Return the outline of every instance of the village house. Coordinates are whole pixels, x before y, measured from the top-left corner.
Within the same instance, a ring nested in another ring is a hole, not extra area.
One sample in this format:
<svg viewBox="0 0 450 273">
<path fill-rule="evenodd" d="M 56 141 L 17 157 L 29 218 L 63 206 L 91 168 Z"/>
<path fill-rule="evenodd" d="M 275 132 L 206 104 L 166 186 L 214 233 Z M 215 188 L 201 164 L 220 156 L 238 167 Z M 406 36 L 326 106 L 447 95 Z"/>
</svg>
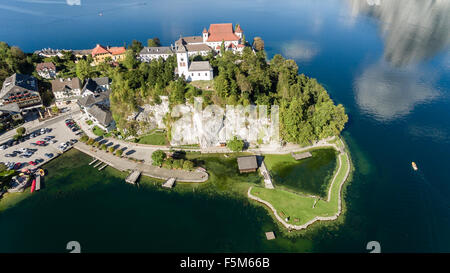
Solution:
<svg viewBox="0 0 450 273">
<path fill-rule="evenodd" d="M 0 131 L 6 130 L 13 126 L 17 122 L 23 119 L 22 114 L 21 116 L 21 111 L 17 103 L 11 103 L 4 105 L 0 106 Z"/>
<path fill-rule="evenodd" d="M 5 79 L 0 94 L 0 105 L 6 105 L 12 103 L 17 103 L 17 104 L 21 110 L 35 108 L 42 106 L 42 101 L 38 91 L 38 87 L 36 78 L 28 75 L 18 74 L 16 73 L 11 76 Z"/>
<path fill-rule="evenodd" d="M 140 51 L 139 55 L 139 59 L 143 62 L 149 62 L 153 60 L 161 58 L 165 60 L 170 56 L 174 54 L 173 49 L 170 47 L 145 47 Z"/>
<path fill-rule="evenodd" d="M 86 96 L 99 94 L 110 90 L 110 86 L 111 80 L 107 77 L 101 77 L 99 78 L 91 78 L 87 79 L 87 80 L 81 91 L 81 97 L 86 97 Z"/>
<path fill-rule="evenodd" d="M 56 104 L 58 107 L 66 105 L 77 101 L 81 94 L 81 82 L 79 78 L 72 78 L 64 79 L 60 78 L 51 81 L 52 89 L 54 95 L 56 100 Z"/>
<path fill-rule="evenodd" d="M 107 77 L 103 77 L 97 78 L 88 79 L 82 89 L 80 97 L 77 102 L 82 112 L 85 119 L 92 121 L 94 126 L 97 126 L 106 131 L 110 131 L 115 129 L 115 123 L 112 117 L 112 114 L 110 110 L 110 104 L 109 97 L 111 92 L 110 89 L 111 80 Z"/>
<path fill-rule="evenodd" d="M 35 54 L 45 58 L 48 57 L 56 57 L 54 56 L 62 57 L 63 55 L 63 53 L 61 53 L 65 50 L 54 49 L 48 48 L 43 48 L 45 49 L 38 50 L 33 53 Z"/>
<path fill-rule="evenodd" d="M 94 60 L 94 65 L 97 65 L 109 59 L 114 62 L 118 62 L 124 60 L 126 51 L 125 47 L 111 47 L 107 46 L 107 47 L 97 44 L 95 48 L 92 51 L 92 56 Z"/>
<path fill-rule="evenodd" d="M 188 82 L 192 81 L 203 80 L 212 80 L 214 75 L 213 74 L 213 69 L 208 61 L 194 61 L 190 62 L 189 60 L 187 47 L 179 39 L 175 45 L 177 57 L 177 68 L 175 68 L 175 74 L 180 77 L 184 77 Z"/>
<path fill-rule="evenodd" d="M 49 79 L 54 78 L 56 75 L 56 66 L 51 62 L 43 62 L 45 63 L 40 63 L 36 65 L 36 70 L 39 76 L 43 77 L 41 78 Z"/>
</svg>

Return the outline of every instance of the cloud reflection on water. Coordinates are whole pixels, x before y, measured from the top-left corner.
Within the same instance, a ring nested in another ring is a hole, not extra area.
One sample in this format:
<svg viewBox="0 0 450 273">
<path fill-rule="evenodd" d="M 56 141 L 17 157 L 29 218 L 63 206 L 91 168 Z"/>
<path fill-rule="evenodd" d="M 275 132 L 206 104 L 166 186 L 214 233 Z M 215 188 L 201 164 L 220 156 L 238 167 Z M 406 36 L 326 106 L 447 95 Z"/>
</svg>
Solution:
<svg viewBox="0 0 450 273">
<path fill-rule="evenodd" d="M 379 121 L 390 121 L 407 115 L 413 110 L 416 105 L 429 102 L 439 97 L 440 93 L 432 87 L 432 82 L 416 70 L 405 70 L 393 68 L 385 63 L 380 63 L 368 67 L 355 81 L 354 86 L 357 104 L 363 110 Z"/>
<path fill-rule="evenodd" d="M 385 43 L 383 56 L 384 60 L 365 69 L 360 76 L 355 79 L 354 88 L 356 100 L 360 108 L 378 120 L 389 121 L 405 116 L 412 112 L 416 105 L 429 102 L 439 97 L 439 92 L 433 88 L 433 81 L 425 79 L 425 75 L 431 75 L 419 64 L 450 48 L 450 1 L 413 0 L 381 1 L 379 5 L 370 5 L 364 0 L 349 0 L 351 7 L 351 13 L 355 15 L 363 13 L 378 19 L 380 27 Z"/>
<path fill-rule="evenodd" d="M 318 54 L 319 50 L 319 49 L 318 45 L 312 42 L 296 40 L 297 41 L 286 42 L 288 43 L 283 43 L 281 46 L 282 55 L 286 56 L 285 57 L 294 59 L 297 61 L 308 61 L 310 60 Z"/>
</svg>

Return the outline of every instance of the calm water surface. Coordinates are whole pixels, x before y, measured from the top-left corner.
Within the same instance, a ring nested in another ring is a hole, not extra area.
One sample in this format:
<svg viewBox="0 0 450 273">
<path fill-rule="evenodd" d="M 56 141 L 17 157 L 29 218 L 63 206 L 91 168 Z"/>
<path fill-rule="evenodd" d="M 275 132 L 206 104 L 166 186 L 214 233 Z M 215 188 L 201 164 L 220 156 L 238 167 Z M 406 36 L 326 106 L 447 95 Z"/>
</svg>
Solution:
<svg viewBox="0 0 450 273">
<path fill-rule="evenodd" d="M 170 44 L 181 35 L 199 35 L 210 23 L 231 22 L 241 24 L 248 41 L 258 35 L 264 39 L 269 56 L 279 53 L 297 61 L 301 72 L 314 77 L 324 84 L 334 100 L 346 107 L 350 120 L 343 135 L 349 145 L 356 170 L 345 197 L 348 210 L 343 224 L 337 229 L 319 227 L 311 234 L 295 239 L 281 239 L 272 244 L 265 241 L 261 235 L 264 230 L 274 228 L 265 212 L 246 204 L 243 200 L 221 199 L 205 199 L 188 195 L 162 194 L 149 189 L 141 192 L 123 191 L 124 184 L 112 174 L 105 177 L 104 183 L 85 182 L 89 189 L 67 197 L 61 196 L 59 201 L 28 198 L 0 215 L 0 230 L 8 233 L 0 238 L 0 251 L 59 251 L 59 246 L 45 244 L 45 231 L 52 226 L 62 231 L 58 240 L 63 246 L 69 237 L 79 237 L 91 251 L 335 251 L 365 251 L 367 241 L 378 240 L 384 252 L 404 251 L 409 252 L 450 252 L 450 206 L 448 198 L 450 191 L 450 115 L 449 107 L 450 67 L 450 1 L 412 0 L 382 1 L 349 0 L 297 1 L 216 1 L 194 0 L 140 1 L 98 0 L 64 1 L 12 0 L 0 2 L 0 39 L 30 52 L 44 47 L 81 49 L 94 47 L 96 43 L 122 45 L 136 39 L 143 41 L 156 36 L 165 44 Z M 66 179 L 88 180 L 68 171 Z M 411 161 L 417 161 L 420 171 L 411 171 Z M 53 215 L 55 205 L 65 209 Z M 70 221 L 68 215 L 72 215 L 81 221 Z M 110 241 L 111 236 L 119 241 L 115 246 Z M 90 221 L 82 220 L 88 212 Z"/>
</svg>

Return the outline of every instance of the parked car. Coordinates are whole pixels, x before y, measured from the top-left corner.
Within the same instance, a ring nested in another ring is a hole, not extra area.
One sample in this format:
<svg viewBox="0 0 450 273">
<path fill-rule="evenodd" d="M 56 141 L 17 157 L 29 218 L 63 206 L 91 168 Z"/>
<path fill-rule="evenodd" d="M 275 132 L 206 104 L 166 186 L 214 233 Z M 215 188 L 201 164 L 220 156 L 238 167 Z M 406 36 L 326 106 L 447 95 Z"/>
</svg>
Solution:
<svg viewBox="0 0 450 273">
<path fill-rule="evenodd" d="M 53 154 L 51 153 L 45 153 L 45 156 L 49 158 L 52 158 L 53 156 Z"/>
<path fill-rule="evenodd" d="M 74 144 L 78 142 L 78 140 L 76 139 L 71 139 L 70 142 L 72 144 Z"/>
<path fill-rule="evenodd" d="M 45 160 L 41 158 L 39 158 L 34 161 L 34 162 L 38 163 L 38 164 L 43 162 Z"/>
<path fill-rule="evenodd" d="M 18 169 L 22 166 L 22 163 L 19 162 L 13 165 L 15 166 L 13 168 L 17 170 Z"/>
<path fill-rule="evenodd" d="M 10 154 L 5 154 L 5 157 L 14 157 L 17 155 L 13 153 Z"/>
<path fill-rule="evenodd" d="M 27 162 L 31 165 L 35 166 L 36 164 L 37 166 L 37 163 L 33 161 L 32 161 Z"/>
<path fill-rule="evenodd" d="M 45 141 L 37 141 L 36 144 L 39 145 L 45 144 Z"/>
<path fill-rule="evenodd" d="M 6 145 L 2 145 L 1 147 L 0 145 L 0 150 L 4 150 L 8 147 Z"/>
</svg>

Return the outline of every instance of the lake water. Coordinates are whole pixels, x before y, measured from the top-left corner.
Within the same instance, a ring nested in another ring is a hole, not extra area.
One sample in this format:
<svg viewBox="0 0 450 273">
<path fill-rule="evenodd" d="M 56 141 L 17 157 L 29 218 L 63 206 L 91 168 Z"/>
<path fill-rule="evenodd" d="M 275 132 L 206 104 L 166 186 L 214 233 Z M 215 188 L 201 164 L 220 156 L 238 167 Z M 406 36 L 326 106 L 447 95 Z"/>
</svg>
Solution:
<svg viewBox="0 0 450 273">
<path fill-rule="evenodd" d="M 318 79 L 327 89 L 335 101 L 345 106 L 350 120 L 343 134 L 349 146 L 356 170 L 345 196 L 347 208 L 343 224 L 336 228 L 320 227 L 310 234 L 294 239 L 281 238 L 270 243 L 264 240 L 262 232 L 274 227 L 265 211 L 247 205 L 244 201 L 225 198 L 209 198 L 206 206 L 202 198 L 189 195 L 165 194 L 151 189 L 128 195 L 124 202 L 121 198 L 122 180 L 105 174 L 108 183 L 93 183 L 93 189 L 60 201 L 39 202 L 31 197 L 0 215 L 0 229 L 10 233 L 1 232 L 0 251 L 56 251 L 56 245 L 48 246 L 34 232 L 45 232 L 46 226 L 51 224 L 62 230 L 71 230 L 74 236 L 85 240 L 91 251 L 266 251 L 325 251 L 329 252 L 364 251 L 368 241 L 379 241 L 384 252 L 450 252 L 450 167 L 450 113 L 449 109 L 450 65 L 450 1 L 405 0 L 389 1 L 363 0 L 217 1 L 193 0 L 142 1 L 98 0 L 64 1 L 12 0 L 0 2 L 0 39 L 29 51 L 46 47 L 79 49 L 92 48 L 97 44 L 122 45 L 136 39 L 145 42 L 147 38 L 159 37 L 164 44 L 170 44 L 181 35 L 199 35 L 210 23 L 231 22 L 241 24 L 248 41 L 257 36 L 263 37 L 269 57 L 279 53 L 296 60 L 301 72 Z M 83 211 L 90 211 L 93 221 L 70 222 L 67 217 L 58 220 L 61 215 L 44 214 L 53 206 L 62 206 L 64 214 L 74 214 L 76 219 L 82 219 Z M 61 232 L 60 244 L 64 245 L 70 234 Z M 417 162 L 420 170 L 414 173 L 411 168 L 411 161 Z M 30 240 L 38 240 L 35 245 L 23 240 L 24 234 Z M 85 202 L 98 205 L 93 208 L 82 207 Z M 115 246 L 109 241 L 112 236 L 119 241 Z M 136 232 L 140 236 L 130 237 L 130 232 Z M 104 206 L 116 202 L 114 208 Z M 96 243 L 92 233 L 100 237 Z M 149 232 L 143 232 L 141 228 L 149 228 Z"/>
</svg>

